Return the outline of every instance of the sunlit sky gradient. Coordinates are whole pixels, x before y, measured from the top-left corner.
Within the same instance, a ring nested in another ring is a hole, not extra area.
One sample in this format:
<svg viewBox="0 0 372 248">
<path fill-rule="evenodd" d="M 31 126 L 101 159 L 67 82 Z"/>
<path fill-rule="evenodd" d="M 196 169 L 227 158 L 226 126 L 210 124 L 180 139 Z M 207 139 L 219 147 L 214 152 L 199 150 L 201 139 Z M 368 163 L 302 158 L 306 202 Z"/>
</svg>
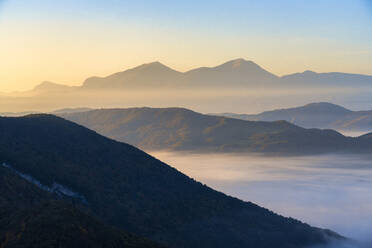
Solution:
<svg viewBox="0 0 372 248">
<path fill-rule="evenodd" d="M 60 1 L 44 0 L 0 0 L 0 91 L 8 91 L 29 89 L 44 80 L 73 85 L 80 85 L 85 78 L 95 75 L 102 76 L 144 63 L 154 61 L 159 61 L 175 69 L 182 71 L 201 66 L 213 66 L 231 59 L 242 57 L 254 61 L 273 73 L 280 75 L 311 69 L 320 72 L 333 71 L 372 74 L 372 0 L 280 0 L 206 0 L 202 1 L 184 0 L 180 1 L 160 0 L 135 1 L 115 0 L 66 0 Z"/>
</svg>

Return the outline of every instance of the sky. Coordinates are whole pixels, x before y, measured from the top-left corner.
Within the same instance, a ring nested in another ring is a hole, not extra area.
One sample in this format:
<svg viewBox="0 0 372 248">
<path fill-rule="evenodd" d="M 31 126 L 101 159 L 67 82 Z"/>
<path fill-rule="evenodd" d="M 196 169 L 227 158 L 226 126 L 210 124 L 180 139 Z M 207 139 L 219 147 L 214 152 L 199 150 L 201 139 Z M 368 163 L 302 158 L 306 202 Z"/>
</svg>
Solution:
<svg viewBox="0 0 372 248">
<path fill-rule="evenodd" d="M 214 66 L 235 58 L 244 58 L 255 62 L 271 72 L 280 75 L 309 70 L 320 72 L 339 71 L 372 75 L 372 0 L 230 0 L 207 0 L 201 1 L 187 0 L 171 1 L 139 0 L 135 1 L 119 0 L 66 0 L 62 1 L 42 0 L 0 0 L 0 92 L 6 92 L 31 89 L 42 81 L 50 81 L 71 85 L 79 85 L 89 76 L 103 76 L 149 62 L 159 61 L 179 71 L 183 71 L 202 66 Z"/>
</svg>

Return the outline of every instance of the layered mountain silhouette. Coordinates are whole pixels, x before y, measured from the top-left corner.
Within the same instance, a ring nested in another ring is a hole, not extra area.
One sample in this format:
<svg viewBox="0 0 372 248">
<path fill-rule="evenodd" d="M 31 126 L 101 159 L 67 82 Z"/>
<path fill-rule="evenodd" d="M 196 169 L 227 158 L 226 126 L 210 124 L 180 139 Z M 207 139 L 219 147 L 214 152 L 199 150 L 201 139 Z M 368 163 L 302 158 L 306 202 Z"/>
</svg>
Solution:
<svg viewBox="0 0 372 248">
<path fill-rule="evenodd" d="M 186 78 L 189 83 L 197 86 L 220 86 L 231 87 L 238 86 L 242 87 L 247 86 L 260 86 L 263 84 L 269 85 L 275 80 L 279 78 L 271 73 L 265 70 L 253 62 L 242 59 L 236 59 L 215 67 L 205 67 L 194 69 L 185 73 Z"/>
<path fill-rule="evenodd" d="M 61 84 L 59 84 L 47 81 L 45 81 L 35 87 L 33 90 L 33 91 L 40 92 L 51 92 L 66 91 L 70 91 L 77 88 L 77 87 L 68 86 Z"/>
<path fill-rule="evenodd" d="M 82 107 L 78 108 L 67 108 L 59 109 L 49 112 L 49 114 L 56 114 L 54 115 L 69 113 L 85 112 L 87 111 L 94 110 L 91 108 Z M 7 117 L 17 117 L 29 115 L 34 114 L 40 114 L 44 112 L 30 111 L 25 111 L 23 112 L 0 112 L 0 116 Z"/>
<path fill-rule="evenodd" d="M 299 107 L 269 111 L 254 115 L 229 113 L 217 114 L 220 115 L 244 120 L 257 121 L 273 121 L 284 120 L 303 127 L 310 128 L 327 128 L 350 131 L 372 131 L 372 111 L 352 111 L 341 106 L 325 102 L 320 102 L 318 103 L 312 103 Z"/>
<path fill-rule="evenodd" d="M 35 88 L 34 90 L 64 91 L 73 89 L 80 90 L 108 90 L 148 88 L 152 89 L 160 87 L 173 88 L 189 88 L 193 89 L 199 87 L 230 87 L 234 88 L 239 87 L 247 88 L 266 87 L 318 87 L 363 87 L 372 85 L 372 76 L 366 75 L 342 73 L 337 72 L 325 73 L 318 73 L 311 71 L 306 71 L 302 73 L 297 73 L 279 77 L 264 69 L 252 61 L 250 61 L 239 58 L 214 67 L 204 67 L 198 68 L 185 72 L 180 72 L 172 69 L 158 62 L 147 63 L 133 68 L 104 77 L 91 77 L 85 80 L 81 87 L 69 87 L 49 82 L 44 82 Z"/>
<path fill-rule="evenodd" d="M 222 248 L 229 247 L 235 248 L 248 247 L 266 248 L 279 246 L 285 248 L 303 247 L 344 239 L 333 232 L 312 227 L 293 219 L 283 217 L 249 202 L 244 202 L 216 191 L 184 175 L 173 168 L 150 156 L 135 147 L 106 138 L 82 126 L 52 115 L 32 115 L 23 117 L 0 117 L 0 160 L 2 164 L 0 171 L 0 189 L 1 219 L 5 225 L 0 225 L 2 242 L 15 242 L 14 246 L 9 243 L 9 247 L 30 247 L 28 242 L 40 242 L 43 246 L 32 243 L 35 247 L 51 247 L 62 239 L 66 244 L 76 238 L 75 244 L 85 245 L 98 240 L 107 247 L 118 247 L 124 242 L 138 244 L 141 240 L 134 237 L 128 238 L 125 233 L 111 229 L 106 225 L 113 225 L 117 227 L 151 239 L 170 247 Z M 60 201 L 74 200 L 76 206 L 82 206 L 97 217 L 90 217 L 75 207 L 66 207 L 62 204 L 40 203 L 46 198 L 44 192 L 62 197 Z M 144 240 L 142 244 L 122 247 L 156 247 Z M 12 211 L 13 206 L 25 206 L 25 212 Z M 47 238 L 41 241 L 36 235 Z"/>
<path fill-rule="evenodd" d="M 372 145 L 371 140 L 364 137 L 353 138 L 344 136 L 334 130 L 307 129 L 294 125 L 286 121 L 267 122 L 261 121 L 248 121 L 225 117 L 205 115 L 181 108 L 131 108 L 127 109 L 102 109 L 85 112 L 66 114 L 61 115 L 67 119 L 73 121 L 96 131 L 101 134 L 120 141 L 126 142 L 147 150 L 175 150 L 201 152 L 211 151 L 216 152 L 257 152 L 281 154 L 313 154 L 338 152 L 349 153 L 368 153 L 372 151 Z M 337 108 L 340 112 L 343 108 Z"/>
<path fill-rule="evenodd" d="M 288 104 L 297 104 L 299 100 L 318 101 L 327 101 L 333 100 L 358 103 L 369 101 L 368 94 L 372 81 L 372 76 L 365 75 L 338 73 L 323 73 L 307 72 L 279 77 L 251 61 L 240 59 L 235 59 L 214 67 L 206 67 L 198 68 L 185 72 L 179 72 L 158 62 L 148 63 L 103 77 L 91 77 L 87 79 L 79 86 L 70 87 L 60 84 L 44 82 L 29 91 L 0 94 L 0 112 L 23 112 L 29 110 L 47 112 L 57 109 L 85 106 L 93 108 L 124 106 L 181 106 L 191 108 L 197 107 L 201 110 L 210 112 L 221 111 L 245 111 L 244 105 L 264 105 L 271 108 L 273 101 L 282 101 Z M 261 110 L 263 106 L 255 106 Z"/>
</svg>

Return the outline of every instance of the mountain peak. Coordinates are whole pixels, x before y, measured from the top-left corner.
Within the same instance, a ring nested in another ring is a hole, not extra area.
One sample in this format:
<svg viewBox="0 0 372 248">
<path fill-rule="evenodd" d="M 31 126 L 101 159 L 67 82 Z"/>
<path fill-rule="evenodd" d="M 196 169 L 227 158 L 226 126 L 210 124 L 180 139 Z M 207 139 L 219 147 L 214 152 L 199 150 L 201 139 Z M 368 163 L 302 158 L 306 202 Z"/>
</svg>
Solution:
<svg viewBox="0 0 372 248">
<path fill-rule="evenodd" d="M 267 71 L 252 61 L 241 58 L 236 58 L 238 59 L 231 60 L 217 66 L 213 67 L 203 67 L 194 69 L 187 72 L 186 73 L 187 78 L 193 83 L 198 85 L 198 86 L 207 84 L 217 86 L 226 86 L 227 84 L 231 87 L 243 87 L 247 85 L 256 86 L 260 86 L 269 84 L 278 77 L 277 76 Z"/>
<path fill-rule="evenodd" d="M 57 85 L 59 84 L 48 81 L 44 81 L 42 82 L 34 88 L 39 88 L 52 87 Z"/>
<path fill-rule="evenodd" d="M 302 73 L 304 74 L 311 75 L 318 74 L 316 72 L 309 70 L 306 70 Z"/>
<path fill-rule="evenodd" d="M 83 87 L 90 88 L 112 88 L 135 87 L 152 87 L 162 85 L 168 85 L 173 82 L 178 82 L 180 77 L 182 73 L 175 70 L 163 64 L 158 61 L 153 61 L 155 62 L 146 63 L 127 70 L 112 74 L 106 77 L 97 77 L 89 78 L 83 82 Z"/>
<path fill-rule="evenodd" d="M 44 91 L 47 90 L 60 90 L 70 88 L 70 87 L 65 85 L 59 84 L 53 82 L 47 81 L 43 81 L 43 82 L 36 86 L 33 90 L 40 90 Z"/>
<path fill-rule="evenodd" d="M 251 66 L 260 67 L 257 64 L 252 61 L 243 59 L 244 58 L 239 58 L 237 59 L 236 59 L 228 61 L 221 65 L 219 66 L 228 66 L 234 68 L 238 68 L 244 66 Z"/>
<path fill-rule="evenodd" d="M 165 65 L 158 61 L 152 61 L 154 62 L 146 63 L 144 64 L 146 65 L 161 66 L 165 66 Z"/>
<path fill-rule="evenodd" d="M 328 110 L 338 111 L 347 112 L 351 112 L 351 110 L 349 110 L 343 107 L 342 106 L 327 102 L 316 102 L 314 103 L 310 103 L 302 107 L 305 107 L 303 108 L 316 109 L 320 109 L 330 111 Z"/>
<path fill-rule="evenodd" d="M 144 69 L 159 70 L 163 70 L 174 71 L 173 69 L 165 65 L 158 61 L 153 61 L 155 62 L 146 63 L 141 65 L 134 68 L 132 68 L 132 70 L 139 69 Z"/>
</svg>

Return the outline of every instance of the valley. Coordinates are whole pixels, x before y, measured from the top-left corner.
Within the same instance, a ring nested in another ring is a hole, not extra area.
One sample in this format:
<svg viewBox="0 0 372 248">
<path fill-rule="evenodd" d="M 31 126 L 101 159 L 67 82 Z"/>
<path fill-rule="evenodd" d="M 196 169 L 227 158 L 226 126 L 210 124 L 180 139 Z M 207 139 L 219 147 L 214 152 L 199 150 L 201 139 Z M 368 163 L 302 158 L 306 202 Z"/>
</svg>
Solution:
<svg viewBox="0 0 372 248">
<path fill-rule="evenodd" d="M 248 155 L 197 154 L 166 152 L 153 152 L 152 155 L 166 162 L 171 164 L 184 173 L 214 188 L 241 199 L 250 200 L 286 216 L 292 216 L 314 225 L 334 230 L 348 237 L 362 241 L 368 248 L 372 243 L 371 237 L 372 223 L 372 217 L 370 213 L 372 202 L 368 195 L 372 195 L 372 165 L 368 156 L 327 155 L 283 158 L 283 157 L 272 158 Z"/>
</svg>

